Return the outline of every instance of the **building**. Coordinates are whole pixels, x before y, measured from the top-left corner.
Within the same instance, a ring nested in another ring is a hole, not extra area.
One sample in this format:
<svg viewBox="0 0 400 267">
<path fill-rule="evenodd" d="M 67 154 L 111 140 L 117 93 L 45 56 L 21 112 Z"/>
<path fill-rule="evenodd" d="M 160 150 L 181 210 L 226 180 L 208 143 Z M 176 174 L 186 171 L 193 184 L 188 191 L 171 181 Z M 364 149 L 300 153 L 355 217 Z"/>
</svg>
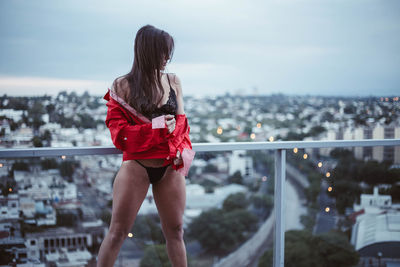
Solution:
<svg viewBox="0 0 400 267">
<path fill-rule="evenodd" d="M 364 262 L 366 263 L 380 261 L 384 264 L 391 261 L 398 261 L 400 264 L 400 254 L 398 253 L 400 250 L 400 212 L 393 207 L 391 197 L 390 195 L 380 195 L 378 192 L 378 187 L 375 187 L 373 194 L 362 194 L 360 205 L 354 205 L 355 214 L 357 214 L 355 223 L 352 230 L 351 243 L 359 253 L 361 258 L 360 262 Z"/>
<path fill-rule="evenodd" d="M 24 239 L 20 237 L 15 237 L 10 236 L 6 237 L 0 237 L 0 249 L 13 255 L 14 259 L 15 259 L 16 263 L 24 263 L 28 261 L 27 253 L 27 249 L 25 245 L 25 241 Z"/>
<path fill-rule="evenodd" d="M 349 128 L 332 130 L 328 130 L 322 140 L 356 140 L 379 139 L 400 139 L 400 127 L 393 125 L 377 125 L 374 127 L 368 126 L 353 128 Z M 354 154 L 357 159 L 364 160 L 375 160 L 379 162 L 387 161 L 399 166 L 400 162 L 400 147 L 389 146 L 391 147 L 357 147 L 353 148 Z M 320 148 L 317 153 L 324 156 L 328 156 L 332 148 Z M 306 152 L 312 154 L 316 152 L 309 148 Z"/>
<path fill-rule="evenodd" d="M 195 218 L 203 212 L 208 210 L 212 208 L 222 208 L 223 202 L 229 195 L 237 193 L 245 193 L 249 190 L 245 186 L 237 184 L 228 184 L 230 185 L 215 188 L 214 193 L 206 193 L 206 192 L 203 186 L 196 184 L 188 184 L 186 187 L 187 194 L 186 201 L 186 205 L 184 217 L 184 224 L 187 225 L 191 220 Z"/>
<path fill-rule="evenodd" d="M 357 221 L 353 228 L 351 242 L 360 255 L 360 257 L 365 261 L 369 261 L 366 259 L 375 259 L 379 254 L 383 262 L 391 260 L 400 260 L 400 213 L 384 213 L 382 214 L 364 214 L 357 217 Z"/>
<path fill-rule="evenodd" d="M 25 234 L 25 246 L 26 244 L 28 258 L 36 258 L 43 261 L 52 262 L 65 261 L 65 259 L 69 260 L 72 264 L 75 261 L 89 261 L 91 258 L 91 254 L 87 251 L 87 247 L 91 247 L 93 243 L 92 235 L 83 229 L 82 230 L 61 227 L 57 228 L 51 228 L 43 232 Z M 67 255 L 71 252 L 71 256 Z M 82 255 L 74 255 L 78 253 Z"/>
<path fill-rule="evenodd" d="M 238 150 L 233 150 L 232 153 L 231 157 L 229 157 L 229 175 L 233 175 L 235 172 L 239 171 L 244 179 L 245 180 L 247 180 L 253 178 L 254 171 L 253 168 L 253 162 L 251 157 L 247 156 L 246 155 L 246 151 Z"/>
<path fill-rule="evenodd" d="M 10 194 L 7 196 L 0 195 L 0 221 L 8 219 L 9 220 L 18 220 L 19 216 L 19 204 L 18 195 L 14 194 Z"/>
</svg>

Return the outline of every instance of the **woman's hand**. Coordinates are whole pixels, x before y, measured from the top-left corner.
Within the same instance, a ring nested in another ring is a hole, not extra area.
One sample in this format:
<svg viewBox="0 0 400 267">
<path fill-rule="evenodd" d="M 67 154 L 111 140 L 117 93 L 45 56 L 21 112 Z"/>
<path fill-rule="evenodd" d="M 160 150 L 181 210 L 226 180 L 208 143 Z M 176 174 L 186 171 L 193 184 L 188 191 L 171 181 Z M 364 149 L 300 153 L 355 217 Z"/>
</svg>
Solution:
<svg viewBox="0 0 400 267">
<path fill-rule="evenodd" d="M 170 114 L 166 115 L 165 114 L 166 124 L 167 128 L 169 133 L 172 133 L 174 131 L 176 123 L 175 116 Z"/>
<path fill-rule="evenodd" d="M 179 150 L 177 150 L 176 158 L 173 160 L 175 166 L 176 165 L 181 165 L 183 162 L 181 154 Z"/>
</svg>

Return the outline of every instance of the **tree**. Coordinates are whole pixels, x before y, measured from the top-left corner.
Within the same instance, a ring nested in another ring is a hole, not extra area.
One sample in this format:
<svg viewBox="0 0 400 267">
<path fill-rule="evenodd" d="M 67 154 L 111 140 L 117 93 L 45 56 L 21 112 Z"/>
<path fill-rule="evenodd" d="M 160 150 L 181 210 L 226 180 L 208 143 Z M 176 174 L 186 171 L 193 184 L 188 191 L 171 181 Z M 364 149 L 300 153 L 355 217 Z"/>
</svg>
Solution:
<svg viewBox="0 0 400 267">
<path fill-rule="evenodd" d="M 249 203 L 244 193 L 234 193 L 236 194 L 231 194 L 224 200 L 223 205 L 223 209 L 228 212 L 231 211 L 238 209 L 246 209 Z"/>
<path fill-rule="evenodd" d="M 34 136 L 31 141 L 32 141 L 34 147 L 43 147 L 43 144 L 41 138 L 37 136 Z"/>
<path fill-rule="evenodd" d="M 269 196 L 271 195 L 260 194 L 256 194 L 251 196 L 251 203 L 253 204 L 254 208 L 261 210 L 261 214 L 263 217 L 264 218 L 268 216 L 273 206 L 274 202 L 273 197 Z"/>
<path fill-rule="evenodd" d="M 314 214 L 309 214 L 305 215 L 301 215 L 300 220 L 300 221 L 307 231 L 312 231 L 315 225 L 315 216 L 312 215 Z"/>
<path fill-rule="evenodd" d="M 304 231 L 292 230 L 285 233 L 285 266 L 290 267 L 306 267 L 313 266 L 336 267 L 336 266 L 347 267 L 355 266 L 358 262 L 359 258 L 358 254 L 351 245 L 344 234 L 340 232 L 331 232 L 320 235 L 313 236 L 310 232 Z M 272 267 L 272 261 L 273 255 L 271 249 L 263 254 L 259 262 L 259 267 Z"/>
<path fill-rule="evenodd" d="M 245 240 L 250 232 L 255 231 L 254 227 L 257 221 L 256 217 L 248 211 L 241 209 L 228 212 L 218 209 L 213 209 L 202 213 L 199 217 L 195 218 L 189 226 L 188 232 L 189 237 L 197 239 L 204 249 L 217 254 L 226 253 L 233 250 Z"/>
<path fill-rule="evenodd" d="M 45 109 L 40 101 L 35 101 L 33 105 L 29 110 L 28 112 L 29 116 L 32 120 L 32 125 L 35 130 L 39 129 L 44 123 L 44 121 L 42 121 L 42 115 L 45 114 Z"/>
<path fill-rule="evenodd" d="M 326 128 L 322 126 L 318 125 L 317 126 L 313 126 L 310 130 L 308 134 L 309 136 L 313 136 L 313 137 L 317 136 L 326 131 Z"/>
<path fill-rule="evenodd" d="M 29 164 L 27 162 L 23 161 L 15 161 L 12 165 L 12 173 L 14 170 L 25 171 L 29 171 Z"/>
<path fill-rule="evenodd" d="M 75 163 L 72 161 L 62 161 L 59 168 L 60 174 L 61 176 L 66 177 L 67 177 L 71 178 L 74 172 L 75 168 Z"/>
<path fill-rule="evenodd" d="M 350 149 L 340 148 L 334 148 L 330 153 L 331 157 L 338 159 L 350 159 L 354 158 L 352 151 L 348 150 Z"/>
<path fill-rule="evenodd" d="M 309 202 L 316 202 L 318 196 L 320 192 L 321 184 L 320 174 L 313 172 L 315 173 L 312 173 L 307 176 L 310 183 L 309 187 L 305 188 L 305 193 L 306 197 Z"/>
<path fill-rule="evenodd" d="M 259 260 L 258 267 L 273 267 L 273 250 L 267 250 L 261 257 Z"/>
<path fill-rule="evenodd" d="M 87 128 L 96 128 L 97 125 L 95 119 L 94 121 L 93 117 L 86 113 L 83 113 L 78 115 L 80 120 L 79 126 L 77 125 L 78 127 Z"/>
<path fill-rule="evenodd" d="M 344 113 L 349 114 L 355 114 L 357 110 L 356 107 L 350 104 L 349 105 L 348 103 L 344 109 Z"/>
<path fill-rule="evenodd" d="M 321 122 L 325 122 L 325 121 L 329 122 L 333 122 L 334 118 L 333 114 L 327 111 L 326 111 L 322 114 L 321 118 Z"/>
<path fill-rule="evenodd" d="M 336 207 L 337 209 L 340 214 L 344 214 L 346 207 L 350 207 L 358 200 L 361 193 L 362 192 L 360 187 L 358 183 L 350 180 L 350 181 L 338 179 L 332 181 L 334 190 L 328 193 L 330 195 L 336 198 Z"/>
<path fill-rule="evenodd" d="M 49 130 L 45 130 L 45 131 L 41 137 L 42 140 L 48 142 L 49 144 L 52 139 L 52 135 L 50 131 Z"/>
<path fill-rule="evenodd" d="M 57 159 L 51 158 L 47 158 L 49 159 L 44 159 L 40 161 L 41 166 L 43 170 L 53 169 L 57 169 L 59 166 L 56 160 Z"/>
<path fill-rule="evenodd" d="M 305 136 L 306 135 L 302 133 L 298 133 L 291 131 L 290 130 L 287 134 L 286 138 L 282 139 L 285 140 L 294 141 L 299 140 L 303 140 Z"/>
<path fill-rule="evenodd" d="M 140 215 L 136 217 L 134 225 L 132 229 L 132 232 L 136 240 L 140 240 L 145 241 L 150 240 L 158 244 L 165 243 L 165 241 L 160 225 L 160 220 L 158 216 L 146 215 L 142 216 Z"/>
<path fill-rule="evenodd" d="M 5 249 L 1 248 L 3 249 L 0 249 L 0 264 L 3 265 L 7 265 L 11 263 L 12 263 L 12 262 L 14 258 L 14 254 L 10 252 Z"/>
<path fill-rule="evenodd" d="M 213 173 L 218 172 L 218 170 L 217 166 L 216 166 L 212 164 L 208 164 L 204 167 L 203 172 L 206 173 Z"/>
<path fill-rule="evenodd" d="M 399 202 L 400 200 L 400 185 L 392 185 L 391 190 L 390 188 L 389 193 L 392 197 L 392 201 L 395 202 Z"/>
<path fill-rule="evenodd" d="M 145 248 L 144 254 L 140 262 L 140 267 L 168 267 L 172 266 L 170 262 L 169 261 L 165 245 L 155 245 L 153 246 L 149 246 Z"/>
<path fill-rule="evenodd" d="M 388 166 L 385 166 L 386 164 L 371 160 L 364 163 L 360 164 L 358 179 L 357 180 L 363 181 L 371 185 L 375 185 L 383 183 L 389 183 L 388 178 Z"/>
<path fill-rule="evenodd" d="M 100 219 L 108 225 L 110 225 L 111 221 L 111 213 L 108 209 L 104 209 L 101 211 L 100 218 Z"/>
<path fill-rule="evenodd" d="M 46 110 L 48 114 L 50 114 L 54 112 L 55 110 L 55 105 L 53 104 L 49 104 L 46 106 Z"/>
<path fill-rule="evenodd" d="M 5 196 L 8 196 L 8 194 L 11 194 L 16 187 L 17 182 L 13 179 L 9 179 L 5 178 L 7 179 L 2 179 L 1 183 L 0 184 L 0 193 Z M 11 189 L 12 191 L 10 191 L 10 187 Z"/>
<path fill-rule="evenodd" d="M 230 183 L 243 184 L 243 178 L 240 171 L 236 171 L 234 174 L 229 177 L 228 178 L 228 182 Z"/>
</svg>

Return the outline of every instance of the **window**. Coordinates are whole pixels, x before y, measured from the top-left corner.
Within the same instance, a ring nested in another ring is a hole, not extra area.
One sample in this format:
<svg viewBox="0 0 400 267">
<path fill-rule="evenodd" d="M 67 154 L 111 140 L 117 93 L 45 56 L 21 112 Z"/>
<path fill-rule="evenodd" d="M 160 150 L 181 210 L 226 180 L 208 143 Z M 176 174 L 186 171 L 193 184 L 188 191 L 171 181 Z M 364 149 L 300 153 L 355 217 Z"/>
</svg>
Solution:
<svg viewBox="0 0 400 267">
<path fill-rule="evenodd" d="M 384 128 L 384 139 L 393 139 L 394 137 L 394 128 Z"/>
<path fill-rule="evenodd" d="M 36 245 L 36 241 L 35 240 L 32 240 L 30 241 L 30 245 L 33 245 L 31 246 Z"/>
<path fill-rule="evenodd" d="M 364 128 L 364 139 L 372 139 L 373 133 L 372 129 L 370 128 Z"/>
<path fill-rule="evenodd" d="M 383 160 L 386 161 L 393 163 L 394 157 L 394 147 L 384 147 L 384 151 Z"/>
</svg>

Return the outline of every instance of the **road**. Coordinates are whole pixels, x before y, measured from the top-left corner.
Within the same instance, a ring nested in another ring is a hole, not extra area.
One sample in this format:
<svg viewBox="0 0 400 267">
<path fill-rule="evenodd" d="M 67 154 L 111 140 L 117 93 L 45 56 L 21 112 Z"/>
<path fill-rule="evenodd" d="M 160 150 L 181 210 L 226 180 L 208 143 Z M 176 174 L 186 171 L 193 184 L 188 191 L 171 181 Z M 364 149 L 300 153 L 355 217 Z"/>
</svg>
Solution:
<svg viewBox="0 0 400 267">
<path fill-rule="evenodd" d="M 329 197 L 327 193 L 328 184 L 325 180 L 321 182 L 321 189 L 320 193 L 318 197 L 318 203 L 320 208 L 316 218 L 316 222 L 315 226 L 313 230 L 313 234 L 319 234 L 327 232 L 335 228 L 337 221 L 337 212 L 334 198 Z M 329 212 L 324 211 L 329 206 Z"/>
<path fill-rule="evenodd" d="M 258 260 L 265 251 L 266 249 L 270 248 L 273 243 L 273 228 L 275 220 L 274 210 L 272 210 L 271 214 L 267 220 L 262 224 L 258 231 L 254 234 L 252 238 L 247 241 L 235 251 L 219 261 L 218 263 L 213 266 L 217 267 L 246 266 L 257 266 Z M 301 215 L 306 214 L 307 210 L 303 205 L 298 193 L 293 183 L 288 180 L 286 182 L 286 207 L 285 205 L 286 230 L 299 229 L 303 229 L 300 219 Z"/>
</svg>

